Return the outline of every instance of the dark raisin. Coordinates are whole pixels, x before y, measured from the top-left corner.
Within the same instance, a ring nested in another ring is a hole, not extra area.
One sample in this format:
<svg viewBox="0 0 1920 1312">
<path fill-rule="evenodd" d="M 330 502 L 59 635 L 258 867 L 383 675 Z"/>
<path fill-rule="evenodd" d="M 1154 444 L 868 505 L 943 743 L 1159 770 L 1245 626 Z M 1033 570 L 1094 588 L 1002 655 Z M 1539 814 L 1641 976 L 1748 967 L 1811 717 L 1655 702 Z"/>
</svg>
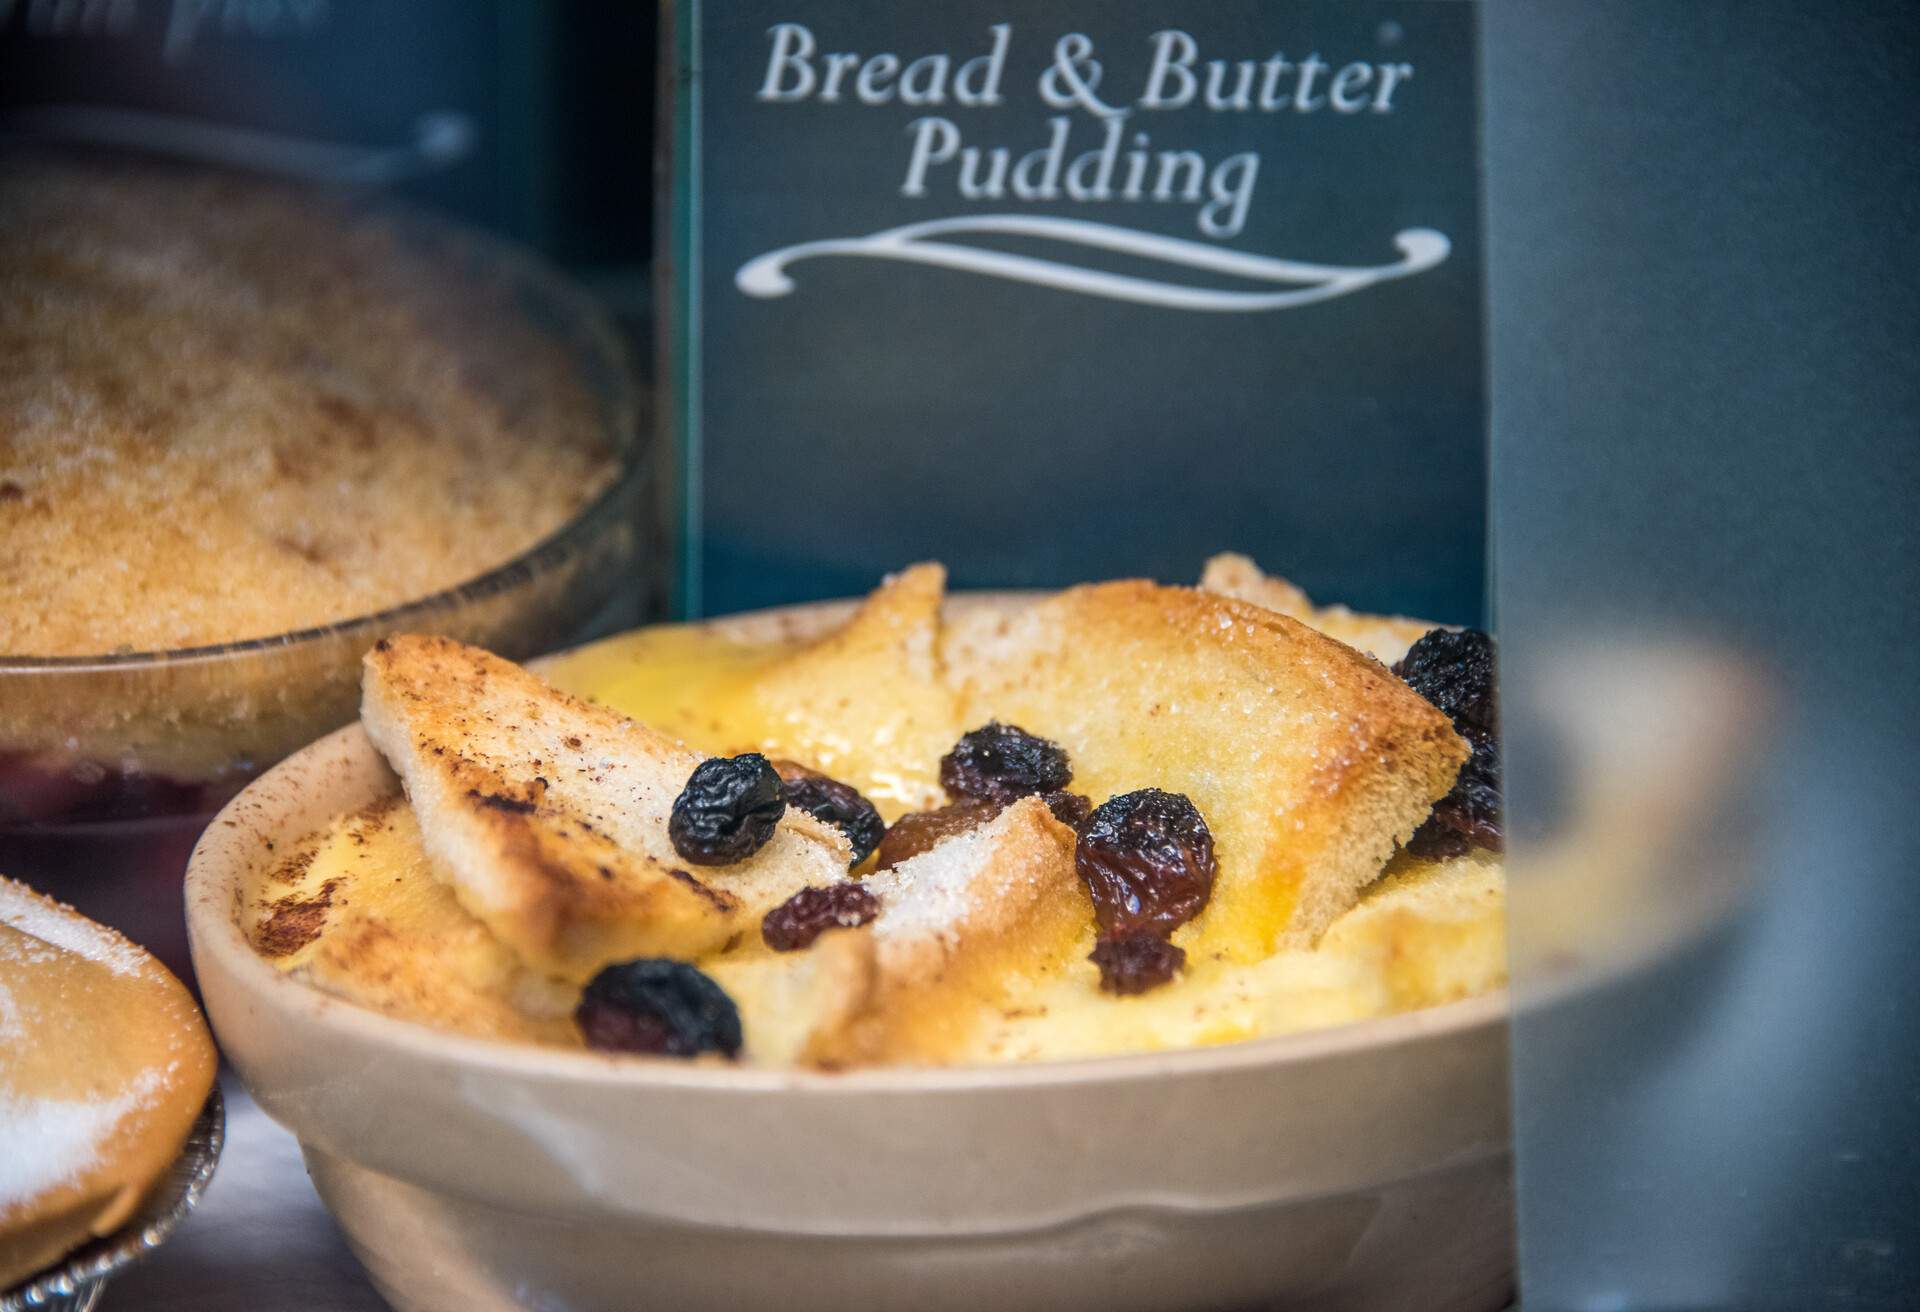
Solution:
<svg viewBox="0 0 1920 1312">
<path fill-rule="evenodd" d="M 1018 728 L 995 721 L 964 735 L 940 763 L 940 781 L 952 797 L 1008 803 L 1024 796 L 1050 793 L 1065 789 L 1073 777 L 1067 753 L 1059 745 Z"/>
<path fill-rule="evenodd" d="M 868 923 L 878 915 L 881 903 L 870 890 L 853 881 L 823 887 L 806 887 L 766 914 L 762 923 L 762 939 L 771 950 L 782 952 L 799 950 L 810 946 L 823 932 L 835 928 L 851 928 Z"/>
<path fill-rule="evenodd" d="M 1473 845 L 1500 852 L 1504 847 L 1504 824 L 1500 758 L 1496 739 L 1486 731 L 1470 730 L 1465 734 L 1473 751 L 1448 794 L 1435 805 L 1433 812 L 1407 843 L 1408 851 L 1433 860 L 1462 855 Z"/>
<path fill-rule="evenodd" d="M 1455 630 L 1433 629 L 1416 641 L 1392 671 L 1450 718 L 1462 734 L 1473 728 L 1497 735 L 1498 711 L 1495 644 L 1489 634 L 1476 629 Z"/>
<path fill-rule="evenodd" d="M 1198 914 L 1209 900 L 1215 873 L 1214 844 L 1209 828 L 1191 801 L 1183 795 L 1150 788 L 1114 797 L 1096 808 L 1079 832 L 1075 855 L 1076 868 L 1090 891 L 1102 938 L 1121 938 L 1149 932 L 1163 937 Z"/>
<path fill-rule="evenodd" d="M 1186 953 L 1182 949 L 1151 933 L 1099 940 L 1089 957 L 1100 969 L 1102 991 L 1125 996 L 1140 994 L 1170 982 L 1184 966 Z"/>
<path fill-rule="evenodd" d="M 755 752 L 735 757 L 706 759 L 693 771 L 686 786 L 672 804 L 668 834 L 677 853 L 688 862 L 701 865 L 727 865 L 747 859 L 772 837 L 786 805 L 782 780 L 766 757 Z"/>
<path fill-rule="evenodd" d="M 1409 852 L 1437 860 L 1459 855 L 1475 845 L 1501 851 L 1504 839 L 1495 644 L 1489 634 L 1473 629 L 1457 631 L 1435 629 L 1420 638 L 1393 668 L 1410 686 L 1449 717 L 1458 733 L 1468 741 L 1472 753 L 1452 788 L 1408 842 Z"/>
<path fill-rule="evenodd" d="M 1043 800 L 1059 822 L 1077 830 L 1088 818 L 1093 808 L 1090 799 L 1083 795 L 1062 790 L 1046 793 Z"/>
<path fill-rule="evenodd" d="M 944 839 L 972 829 L 993 819 L 1004 808 L 998 803 L 973 800 L 963 800 L 935 810 L 904 814 L 888 828 L 877 849 L 876 866 L 883 871 L 927 851 Z"/>
<path fill-rule="evenodd" d="M 663 958 L 642 958 L 605 967 L 586 985 L 574 1019 L 587 1045 L 594 1049 L 690 1057 L 706 1050 L 734 1057 L 743 1043 L 737 1007 L 719 985 L 690 964 Z"/>
<path fill-rule="evenodd" d="M 1440 804 L 1436 804 L 1434 812 L 1417 827 L 1405 845 L 1406 851 L 1416 856 L 1433 861 L 1445 860 L 1465 855 L 1473 845 L 1467 836 L 1455 829 L 1442 817 Z"/>
<path fill-rule="evenodd" d="M 802 810 L 839 829 L 847 836 L 852 848 L 851 869 L 861 864 L 877 847 L 886 829 L 885 823 L 874 806 L 853 787 L 791 761 L 774 761 L 774 765 L 782 780 L 787 804 Z"/>
</svg>

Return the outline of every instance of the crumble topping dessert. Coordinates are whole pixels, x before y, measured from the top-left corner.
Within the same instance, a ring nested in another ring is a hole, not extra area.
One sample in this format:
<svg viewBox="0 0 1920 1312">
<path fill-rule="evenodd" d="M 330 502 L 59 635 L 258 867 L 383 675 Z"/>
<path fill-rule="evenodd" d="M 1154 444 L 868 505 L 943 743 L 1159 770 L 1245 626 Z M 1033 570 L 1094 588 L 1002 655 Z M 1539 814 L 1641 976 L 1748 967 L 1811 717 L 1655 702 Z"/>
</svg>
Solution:
<svg viewBox="0 0 1920 1312">
<path fill-rule="evenodd" d="M 216 1061 L 211 1039 L 186 989 L 152 958 L 127 940 L 19 884 L 0 877 L 0 1288 L 11 1286 L 93 1236 L 108 1233 L 128 1218 L 176 1156 L 211 1089 Z"/>
<path fill-rule="evenodd" d="M 1411 841 L 1447 807 L 1477 749 L 1498 769 L 1486 635 L 1425 627 L 1393 651 L 1412 681 L 1304 622 L 1234 596 L 1136 581 L 1089 585 L 1038 598 L 947 599 L 938 565 L 904 570 L 826 633 L 748 636 L 723 624 L 642 631 L 557 661 L 551 685 L 510 663 L 446 639 L 398 637 L 367 658 L 362 724 L 399 776 L 406 796 L 337 820 L 260 877 L 242 914 L 258 950 L 288 973 L 367 1006 L 489 1037 L 819 1068 L 1038 1059 L 1225 1042 L 1451 1001 L 1504 983 L 1504 886 L 1493 828 L 1449 826 L 1445 851 Z M 1402 622 L 1338 612 L 1335 623 L 1380 637 Z M 1286 583 L 1240 573 L 1235 585 L 1299 595 Z"/>
<path fill-rule="evenodd" d="M 214 173 L 58 157 L 8 156 L 0 175 L 0 443 L 0 655 L 65 656 L 176 650 L 275 635 L 365 615 L 460 584 L 525 551 L 561 526 L 614 480 L 617 463 L 574 359 L 531 323 L 506 280 L 452 249 L 427 250 L 398 225 L 317 194 Z"/>
<path fill-rule="evenodd" d="M 595 306 L 532 261 L 479 235 L 344 194 L 102 153 L 5 146 L 0 159 L 0 553 L 0 864 L 130 930 L 179 972 L 190 970 L 177 904 L 180 873 L 204 820 L 265 767 L 355 714 L 360 657 L 375 638 L 404 626 L 449 632 L 515 656 L 565 643 L 631 579 L 642 536 L 642 482 L 628 459 L 636 409 L 621 344 Z"/>
</svg>

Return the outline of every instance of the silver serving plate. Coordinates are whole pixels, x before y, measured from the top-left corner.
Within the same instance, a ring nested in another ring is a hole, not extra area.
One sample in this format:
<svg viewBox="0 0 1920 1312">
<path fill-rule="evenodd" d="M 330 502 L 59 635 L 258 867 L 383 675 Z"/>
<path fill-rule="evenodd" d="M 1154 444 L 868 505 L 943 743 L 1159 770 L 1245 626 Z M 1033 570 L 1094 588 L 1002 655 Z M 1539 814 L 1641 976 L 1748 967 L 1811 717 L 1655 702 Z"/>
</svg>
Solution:
<svg viewBox="0 0 1920 1312">
<path fill-rule="evenodd" d="M 225 1137 L 225 1108 L 217 1083 L 192 1127 L 182 1151 L 135 1214 L 118 1230 L 81 1246 L 55 1266 L 0 1294 L 0 1312 L 89 1312 L 99 1304 L 109 1278 L 161 1246 L 196 1205 L 214 1174 Z"/>
</svg>

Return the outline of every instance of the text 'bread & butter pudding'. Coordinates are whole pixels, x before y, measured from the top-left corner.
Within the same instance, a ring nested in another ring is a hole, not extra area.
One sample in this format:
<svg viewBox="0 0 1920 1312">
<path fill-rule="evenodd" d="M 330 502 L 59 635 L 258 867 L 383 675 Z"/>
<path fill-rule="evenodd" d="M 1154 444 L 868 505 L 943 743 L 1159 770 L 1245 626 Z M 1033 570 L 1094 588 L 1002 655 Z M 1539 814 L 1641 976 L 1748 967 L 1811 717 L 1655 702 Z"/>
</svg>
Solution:
<svg viewBox="0 0 1920 1312">
<path fill-rule="evenodd" d="M 772 617 L 642 630 L 557 659 L 540 675 L 446 638 L 394 637 L 367 656 L 361 724 L 398 779 L 391 796 L 335 820 L 254 875 L 239 914 L 254 950 L 295 979 L 385 1013 L 477 1036 L 613 1051 L 825 1068 L 1007 1062 L 1217 1044 L 1404 1011 L 1484 993 L 1505 984 L 1497 726 L 1490 639 L 1481 633 L 1321 607 L 1241 558 L 1218 557 L 1197 589 L 1122 580 L 1037 597 L 947 596 L 939 566 L 914 566 L 832 622 Z"/>
</svg>

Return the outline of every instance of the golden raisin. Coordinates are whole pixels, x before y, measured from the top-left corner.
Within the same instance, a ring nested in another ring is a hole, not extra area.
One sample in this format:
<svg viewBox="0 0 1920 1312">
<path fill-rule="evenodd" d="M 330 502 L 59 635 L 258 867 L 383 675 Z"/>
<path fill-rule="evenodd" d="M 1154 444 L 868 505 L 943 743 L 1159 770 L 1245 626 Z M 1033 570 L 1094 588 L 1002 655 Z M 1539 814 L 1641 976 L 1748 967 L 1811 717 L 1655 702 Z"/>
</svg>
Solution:
<svg viewBox="0 0 1920 1312">
<path fill-rule="evenodd" d="M 972 829 L 993 819 L 1004 808 L 998 803 L 968 799 L 934 810 L 904 814 L 888 828 L 877 849 L 877 869 L 888 869 L 932 849 L 939 841 Z"/>
</svg>

